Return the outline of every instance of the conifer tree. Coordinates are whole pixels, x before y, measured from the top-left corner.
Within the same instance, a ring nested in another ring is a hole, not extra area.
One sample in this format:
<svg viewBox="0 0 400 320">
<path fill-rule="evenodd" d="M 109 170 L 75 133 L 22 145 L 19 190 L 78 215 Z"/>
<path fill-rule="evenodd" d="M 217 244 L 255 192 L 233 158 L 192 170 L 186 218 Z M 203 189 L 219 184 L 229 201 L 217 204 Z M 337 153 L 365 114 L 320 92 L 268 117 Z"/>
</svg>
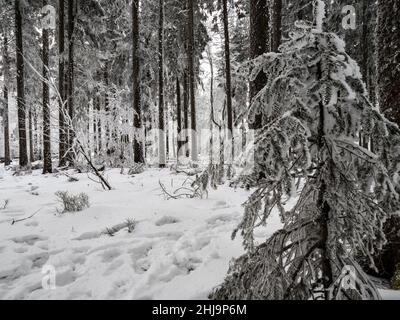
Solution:
<svg viewBox="0 0 400 320">
<path fill-rule="evenodd" d="M 272 75 L 249 109 L 249 119 L 254 120 L 254 114 L 260 113 L 270 121 L 258 134 L 255 149 L 264 161 L 256 168 L 264 173 L 265 178 L 259 181 L 257 188 L 244 205 L 245 209 L 244 217 L 233 236 L 240 232 L 248 253 L 234 263 L 224 284 L 211 295 L 213 299 L 380 299 L 379 292 L 355 260 L 356 255 L 362 253 L 374 264 L 373 255 L 381 249 L 385 242 L 383 224 L 388 215 L 389 208 L 398 208 L 398 195 L 387 165 L 388 154 L 394 162 L 393 138 L 400 136 L 397 127 L 390 123 L 368 99 L 368 93 L 357 64 L 345 51 L 345 43 L 334 34 L 325 32 L 323 27 L 325 5 L 322 0 L 314 1 L 315 12 L 313 24 L 297 24 L 288 41 L 281 46 L 281 53 L 264 54 L 250 63 L 252 78 L 262 70 L 267 71 Z M 260 246 L 255 243 L 253 230 L 266 224 L 273 209 L 278 208 L 284 227 Z M 359 145 L 360 129 L 381 146 L 372 152 Z M 290 209 L 285 205 L 290 198 L 296 198 L 295 206 Z M 347 286 L 350 276 L 353 286 Z"/>
</svg>

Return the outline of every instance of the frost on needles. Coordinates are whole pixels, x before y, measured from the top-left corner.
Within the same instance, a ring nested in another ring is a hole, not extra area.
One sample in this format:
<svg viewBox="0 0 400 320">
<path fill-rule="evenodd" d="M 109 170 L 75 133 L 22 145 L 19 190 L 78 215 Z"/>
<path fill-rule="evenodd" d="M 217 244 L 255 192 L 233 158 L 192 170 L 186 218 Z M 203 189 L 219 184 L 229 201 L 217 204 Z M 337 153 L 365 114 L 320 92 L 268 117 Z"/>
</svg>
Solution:
<svg viewBox="0 0 400 320">
<path fill-rule="evenodd" d="M 267 74 L 268 82 L 255 99 L 248 112 L 250 122 L 258 114 L 262 114 L 264 125 L 258 134 L 256 144 L 257 163 L 255 176 L 262 174 L 262 179 L 257 182 L 257 188 L 244 205 L 245 211 L 243 219 L 233 236 L 240 232 L 248 253 L 233 262 L 226 280 L 210 297 L 214 299 L 380 299 L 378 291 L 356 261 L 356 256 L 366 257 L 373 268 L 373 257 L 386 242 L 383 227 L 385 220 L 399 209 L 398 181 L 399 145 L 399 128 L 385 119 L 378 109 L 371 104 L 357 64 L 346 54 L 343 41 L 334 34 L 298 22 L 288 41 L 281 46 L 280 53 L 264 54 L 247 65 L 254 79 L 261 70 Z M 285 226 L 264 243 L 257 245 L 254 240 L 254 229 L 266 224 L 271 212 L 276 207 Z M 372 144 L 372 152 L 359 145 L 360 133 Z M 343 283 L 350 277 L 346 270 L 354 270 L 354 285 L 350 288 Z M 284 206 L 290 197 L 295 197 L 297 201 L 294 207 L 289 210 Z"/>
</svg>

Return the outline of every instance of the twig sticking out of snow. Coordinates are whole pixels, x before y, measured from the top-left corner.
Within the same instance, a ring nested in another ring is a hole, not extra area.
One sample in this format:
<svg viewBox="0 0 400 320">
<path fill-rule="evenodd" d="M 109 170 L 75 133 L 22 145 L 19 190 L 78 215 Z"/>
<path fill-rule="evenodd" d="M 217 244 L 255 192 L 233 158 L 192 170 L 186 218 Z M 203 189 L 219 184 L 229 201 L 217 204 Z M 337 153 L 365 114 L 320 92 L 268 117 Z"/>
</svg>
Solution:
<svg viewBox="0 0 400 320">
<path fill-rule="evenodd" d="M 42 209 L 41 207 L 40 209 L 35 212 L 35 213 L 30 216 L 29 217 L 17 220 L 13 219 L 12 223 L 10 224 L 14 225 L 19 222 L 22 222 L 32 218 L 39 213 Z"/>
<path fill-rule="evenodd" d="M 204 175 L 196 176 L 196 180 L 186 179 L 180 188 L 176 189 L 173 193 L 169 192 L 161 181 L 158 182 L 164 194 L 167 196 L 167 200 L 173 199 L 176 200 L 183 198 L 193 199 L 195 198 L 199 198 L 203 199 L 204 195 L 208 196 L 207 186 L 208 184 L 208 177 L 206 181 Z M 189 183 L 190 181 L 190 185 L 186 185 Z"/>
<path fill-rule="evenodd" d="M 122 230 L 127 228 L 128 229 L 128 233 L 133 233 L 137 225 L 137 222 L 133 219 L 127 219 L 126 222 L 112 227 L 110 228 L 106 228 L 101 234 L 107 235 L 111 237 L 112 237 L 117 233 Z"/>
</svg>

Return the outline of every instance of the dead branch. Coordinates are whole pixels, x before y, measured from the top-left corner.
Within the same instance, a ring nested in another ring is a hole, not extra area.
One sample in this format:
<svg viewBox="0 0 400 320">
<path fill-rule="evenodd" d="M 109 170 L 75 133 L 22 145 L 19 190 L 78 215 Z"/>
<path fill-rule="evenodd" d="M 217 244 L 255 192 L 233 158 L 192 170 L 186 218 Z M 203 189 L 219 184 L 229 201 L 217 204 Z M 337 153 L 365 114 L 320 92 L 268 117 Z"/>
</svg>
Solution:
<svg viewBox="0 0 400 320">
<path fill-rule="evenodd" d="M 13 219 L 12 223 L 11 224 L 11 225 L 15 225 L 16 223 L 25 221 L 32 218 L 42 210 L 42 208 L 40 208 L 40 209 L 35 212 L 35 213 L 30 216 L 29 217 L 17 220 Z"/>
<path fill-rule="evenodd" d="M 107 188 L 107 189 L 111 191 L 112 189 L 112 187 L 110 185 L 100 172 L 94 165 L 86 153 L 81 142 L 77 139 L 76 141 L 80 150 L 81 154 L 82 154 L 89 165 L 92 169 L 95 174 Z"/>
</svg>

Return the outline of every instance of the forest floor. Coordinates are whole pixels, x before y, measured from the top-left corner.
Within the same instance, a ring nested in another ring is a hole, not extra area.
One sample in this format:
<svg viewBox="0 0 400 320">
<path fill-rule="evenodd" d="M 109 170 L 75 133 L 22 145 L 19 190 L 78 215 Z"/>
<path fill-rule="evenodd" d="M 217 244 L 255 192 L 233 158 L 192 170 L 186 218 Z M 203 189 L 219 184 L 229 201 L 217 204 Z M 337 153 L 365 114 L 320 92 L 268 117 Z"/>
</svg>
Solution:
<svg viewBox="0 0 400 320">
<path fill-rule="evenodd" d="M 222 186 L 217 190 L 209 191 L 209 197 L 204 199 L 167 199 L 160 186 L 160 181 L 171 191 L 180 187 L 188 177 L 183 174 L 177 174 L 169 170 L 148 169 L 144 173 L 134 176 L 123 174 L 118 169 L 107 171 L 106 175 L 114 190 L 106 191 L 85 174 L 72 174 L 80 181 L 70 182 L 68 177 L 62 174 L 42 175 L 39 170 L 24 176 L 13 176 L 11 171 L 0 172 L 0 299 L 202 299 L 206 299 L 211 290 L 222 282 L 227 272 L 230 260 L 243 254 L 241 238 L 231 241 L 231 234 L 240 221 L 243 211 L 241 205 L 248 197 L 249 191 Z M 91 207 L 78 213 L 61 213 L 61 205 L 55 195 L 56 191 L 67 191 L 74 195 L 84 191 L 89 196 Z M 279 218 L 276 211 L 271 218 L 267 228 L 257 229 L 256 236 L 257 241 L 263 241 L 281 226 Z M 55 269 L 56 289 L 44 289 L 42 283 L 45 276 L 42 272 L 44 266 L 51 266 Z M 131 234 L 126 227 L 111 236 L 103 231 L 123 224 L 128 219 L 133 219 L 138 223 Z M 400 299 L 398 292 L 381 291 L 386 299 Z M 8 204 L 2 209 L 2 203 L 7 200 Z M 12 223 L 33 216 L 26 220 Z"/>
</svg>

